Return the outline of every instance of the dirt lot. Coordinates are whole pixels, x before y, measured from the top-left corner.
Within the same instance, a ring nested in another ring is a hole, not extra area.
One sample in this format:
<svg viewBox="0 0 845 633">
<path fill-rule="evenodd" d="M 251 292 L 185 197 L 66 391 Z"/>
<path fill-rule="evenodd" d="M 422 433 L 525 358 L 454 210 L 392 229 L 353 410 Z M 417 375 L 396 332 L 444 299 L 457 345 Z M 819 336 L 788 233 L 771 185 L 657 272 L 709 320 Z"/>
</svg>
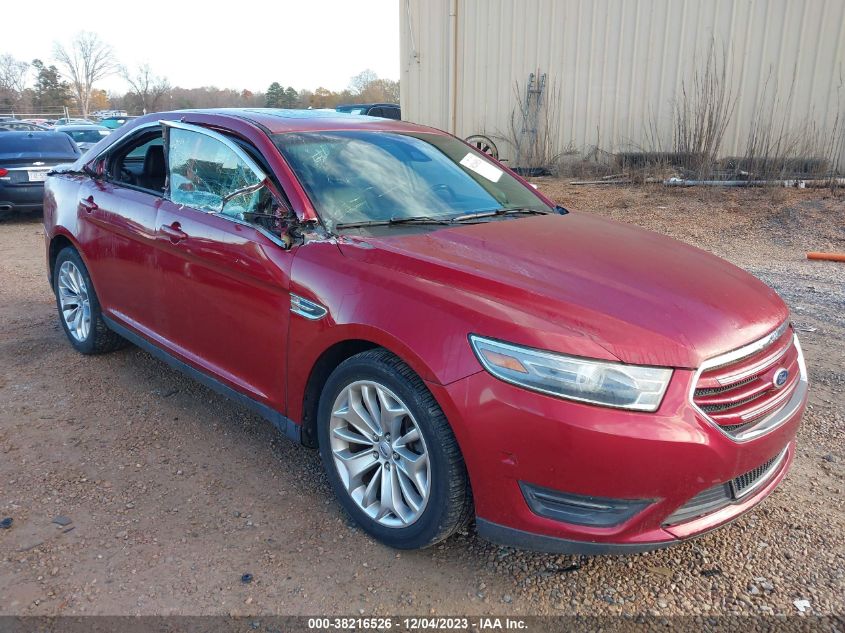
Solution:
<svg viewBox="0 0 845 633">
<path fill-rule="evenodd" d="M 399 554 L 373 542 L 349 523 L 331 497 L 316 454 L 281 438 L 265 422 L 185 378 L 135 347 L 96 358 L 78 356 L 65 341 L 45 278 L 40 220 L 17 220 L 0 225 L 0 516 L 14 518 L 12 529 L 0 529 L 0 614 L 440 614 L 797 613 L 793 600 L 808 599 L 814 614 L 845 612 L 845 447 L 845 264 L 805 261 L 805 250 L 845 250 L 845 202 L 816 191 L 727 191 L 578 187 L 547 180 L 539 185 L 568 207 L 641 225 L 708 249 L 745 268 L 776 288 L 789 302 L 805 348 L 812 382 L 811 406 L 800 432 L 796 465 L 780 489 L 754 511 L 725 528 L 673 549 L 629 557 L 585 558 L 531 554 L 487 544 L 470 531 L 429 550 Z M 252 584 L 239 582 L 243 573 L 253 574 Z"/>
</svg>

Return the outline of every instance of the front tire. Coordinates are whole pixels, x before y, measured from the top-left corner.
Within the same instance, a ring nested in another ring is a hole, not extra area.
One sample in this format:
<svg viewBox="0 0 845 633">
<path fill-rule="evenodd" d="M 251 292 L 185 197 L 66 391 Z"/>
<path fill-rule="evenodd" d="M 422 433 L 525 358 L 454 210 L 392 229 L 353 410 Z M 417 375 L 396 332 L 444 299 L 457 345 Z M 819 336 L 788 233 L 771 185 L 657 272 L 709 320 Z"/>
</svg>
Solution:
<svg viewBox="0 0 845 633">
<path fill-rule="evenodd" d="M 102 316 L 100 304 L 88 271 L 78 252 L 70 246 L 58 253 L 53 272 L 53 282 L 60 322 L 70 342 L 76 350 L 84 354 L 106 353 L 120 348 L 127 344 L 125 340 L 108 328 Z"/>
<path fill-rule="evenodd" d="M 448 537 L 470 519 L 472 507 L 470 487 L 464 461 L 446 417 L 422 381 L 404 362 L 385 350 L 377 349 L 364 352 L 342 362 L 330 376 L 322 392 L 318 413 L 318 439 L 322 460 L 335 495 L 349 515 L 369 534 L 386 545 L 401 549 L 415 549 L 429 546 Z"/>
</svg>

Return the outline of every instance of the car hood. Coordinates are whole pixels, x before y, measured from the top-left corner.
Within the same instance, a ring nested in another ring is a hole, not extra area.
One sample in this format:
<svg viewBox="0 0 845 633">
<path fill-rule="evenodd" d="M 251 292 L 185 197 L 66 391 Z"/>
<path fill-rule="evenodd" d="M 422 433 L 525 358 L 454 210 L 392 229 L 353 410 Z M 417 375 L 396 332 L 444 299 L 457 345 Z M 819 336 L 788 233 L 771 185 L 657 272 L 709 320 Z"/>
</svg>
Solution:
<svg viewBox="0 0 845 633">
<path fill-rule="evenodd" d="M 585 337 L 625 363 L 695 368 L 704 360 L 763 337 L 788 318 L 788 309 L 775 292 L 758 279 L 720 258 L 679 241 L 643 229 L 588 214 L 572 213 L 564 216 L 554 215 L 524 217 L 405 235 L 367 236 L 365 249 L 353 248 L 356 238 L 344 238 L 339 244 L 346 254 L 365 251 L 367 262 L 437 283 L 454 294 L 482 295 L 487 305 L 508 304 L 509 330 L 484 331 L 485 315 L 480 315 L 477 334 L 504 338 L 519 343 L 529 342 L 561 352 L 578 353 L 564 348 L 573 335 Z M 546 332 L 519 333 L 525 326 Z"/>
</svg>

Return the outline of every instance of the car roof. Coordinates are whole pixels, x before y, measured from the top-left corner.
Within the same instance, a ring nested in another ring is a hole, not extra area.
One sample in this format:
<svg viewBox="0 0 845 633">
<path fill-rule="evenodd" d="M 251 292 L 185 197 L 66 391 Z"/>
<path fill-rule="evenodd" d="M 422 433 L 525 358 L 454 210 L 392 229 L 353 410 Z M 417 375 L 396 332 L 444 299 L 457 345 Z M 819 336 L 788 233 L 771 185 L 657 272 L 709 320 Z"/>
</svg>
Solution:
<svg viewBox="0 0 845 633">
<path fill-rule="evenodd" d="M 42 130 L 20 131 L 11 130 L 3 134 L 3 138 L 27 137 L 31 136 L 38 137 L 43 137 L 47 135 L 55 137 L 58 136 L 67 136 L 52 130 Z"/>
<path fill-rule="evenodd" d="M 292 132 L 306 132 L 352 130 L 393 131 L 443 133 L 433 128 L 411 123 L 389 119 L 357 115 L 333 111 L 293 109 L 253 108 L 216 108 L 218 109 L 184 110 L 151 114 L 134 121 L 138 124 L 151 121 L 166 114 L 197 114 L 245 119 L 264 128 L 272 134 Z"/>
<path fill-rule="evenodd" d="M 104 126 L 93 124 L 68 124 L 66 125 L 60 125 L 54 126 L 54 130 L 62 132 L 67 131 L 78 131 L 101 130 L 110 130 Z"/>
<path fill-rule="evenodd" d="M 400 108 L 399 104 L 379 102 L 372 103 L 359 103 L 339 104 L 335 107 L 373 107 L 377 106 L 384 107 L 388 106 L 393 107 Z"/>
<path fill-rule="evenodd" d="M 68 135 L 61 132 L 47 131 L 7 131 L 0 134 L 0 143 L 5 145 L 7 142 L 14 146 L 20 145 L 13 142 L 17 139 L 27 139 L 36 140 L 53 138 L 56 139 L 61 139 L 69 143 L 68 148 L 75 149 L 73 142 Z M 15 150 L 16 153 L 22 153 L 18 150 Z"/>
</svg>

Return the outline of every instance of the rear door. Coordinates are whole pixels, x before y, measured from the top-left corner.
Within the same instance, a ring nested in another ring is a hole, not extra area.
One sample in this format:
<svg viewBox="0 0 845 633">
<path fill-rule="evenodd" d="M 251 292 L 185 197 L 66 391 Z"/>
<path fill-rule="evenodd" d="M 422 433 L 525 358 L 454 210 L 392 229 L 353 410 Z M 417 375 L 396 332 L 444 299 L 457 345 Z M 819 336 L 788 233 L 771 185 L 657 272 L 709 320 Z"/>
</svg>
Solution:
<svg viewBox="0 0 845 633">
<path fill-rule="evenodd" d="M 289 285 L 292 254 L 272 227 L 279 203 L 261 183 L 267 177 L 246 151 L 232 139 L 203 127 L 170 121 L 165 123 L 168 161 L 168 193 L 159 210 L 157 225 L 157 266 L 162 276 L 162 295 L 160 331 L 176 354 L 250 397 L 283 412 L 285 404 L 285 372 L 290 304 Z"/>
<path fill-rule="evenodd" d="M 164 166 L 163 156 L 156 161 L 150 158 L 164 151 L 160 126 L 155 124 L 132 135 L 94 162 L 101 165 L 102 177 L 86 180 L 79 188 L 78 212 L 80 239 L 100 301 L 107 314 L 154 338 L 160 282 L 155 267 L 156 217 L 163 198 Z M 148 171 L 160 170 L 160 186 L 150 178 L 146 182 L 139 176 L 148 162 Z"/>
</svg>

